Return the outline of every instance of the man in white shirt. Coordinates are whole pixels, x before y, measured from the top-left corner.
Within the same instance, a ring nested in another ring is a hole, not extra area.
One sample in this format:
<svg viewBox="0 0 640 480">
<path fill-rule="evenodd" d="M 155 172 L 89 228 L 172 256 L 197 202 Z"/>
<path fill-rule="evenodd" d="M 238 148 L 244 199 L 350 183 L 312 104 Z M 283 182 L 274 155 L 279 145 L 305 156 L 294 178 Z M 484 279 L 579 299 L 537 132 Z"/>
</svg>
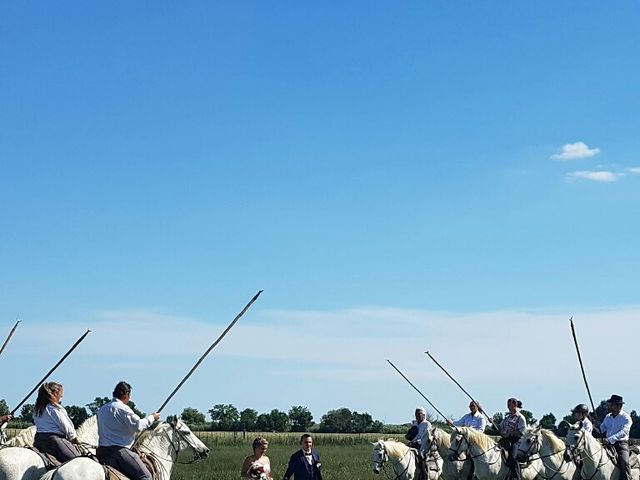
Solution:
<svg viewBox="0 0 640 480">
<path fill-rule="evenodd" d="M 629 461 L 629 435 L 632 424 L 632 420 L 629 414 L 621 409 L 624 403 L 622 396 L 613 394 L 607 401 L 610 413 L 604 419 L 599 428 L 600 434 L 594 436 L 602 436 L 604 445 L 609 444 L 613 446 L 618 454 L 618 461 L 619 475 L 618 480 L 629 480 L 631 476 Z"/>
<path fill-rule="evenodd" d="M 473 428 L 483 433 L 487 425 L 487 421 L 485 415 L 481 413 L 478 405 L 473 401 L 469 405 L 470 412 L 462 417 L 456 421 L 452 421 L 449 419 L 447 419 L 447 423 L 452 426 L 463 427 L 468 427 Z"/>
<path fill-rule="evenodd" d="M 101 462 L 114 468 L 126 475 L 131 480 L 152 480 L 152 476 L 137 454 L 131 450 L 137 433 L 147 428 L 160 417 L 160 413 L 154 413 L 144 418 L 139 418 L 128 405 L 131 394 L 131 387 L 127 382 L 121 381 L 114 388 L 112 400 L 100 408 L 97 413 L 99 442 L 97 456 Z"/>
<path fill-rule="evenodd" d="M 412 425 L 405 437 L 409 442 L 409 446 L 420 450 L 426 436 L 427 430 L 431 428 L 431 424 L 426 418 L 426 411 L 423 406 L 415 409 L 415 419 L 412 423 Z"/>
</svg>

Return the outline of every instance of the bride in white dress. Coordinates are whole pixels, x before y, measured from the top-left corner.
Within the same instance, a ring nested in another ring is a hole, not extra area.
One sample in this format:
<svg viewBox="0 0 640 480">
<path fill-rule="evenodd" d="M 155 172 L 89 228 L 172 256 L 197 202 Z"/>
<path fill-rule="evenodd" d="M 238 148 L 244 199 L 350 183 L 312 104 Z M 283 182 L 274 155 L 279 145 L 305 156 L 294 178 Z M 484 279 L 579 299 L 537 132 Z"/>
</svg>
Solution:
<svg viewBox="0 0 640 480">
<path fill-rule="evenodd" d="M 241 477 L 253 480 L 272 480 L 271 473 L 270 461 L 266 454 L 268 447 L 268 442 L 264 437 L 259 437 L 254 440 L 252 445 L 254 454 L 246 457 L 241 468 Z"/>
</svg>

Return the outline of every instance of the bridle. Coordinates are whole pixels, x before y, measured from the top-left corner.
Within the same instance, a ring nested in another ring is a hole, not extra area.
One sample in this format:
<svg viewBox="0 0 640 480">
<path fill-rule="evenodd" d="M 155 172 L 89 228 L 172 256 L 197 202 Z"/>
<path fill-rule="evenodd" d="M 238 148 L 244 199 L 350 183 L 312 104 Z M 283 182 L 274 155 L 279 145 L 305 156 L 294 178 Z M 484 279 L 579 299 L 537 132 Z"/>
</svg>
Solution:
<svg viewBox="0 0 640 480">
<path fill-rule="evenodd" d="M 144 451 L 145 454 L 157 460 L 161 460 L 178 464 L 188 465 L 193 463 L 202 458 L 202 456 L 193 446 L 189 441 L 186 433 L 182 432 L 175 423 L 171 422 L 168 423 L 171 428 L 171 436 L 168 431 L 163 432 L 168 436 L 169 444 L 175 457 L 170 453 L 168 459 L 150 451 Z M 178 461 L 180 451 L 182 450 L 181 445 L 182 441 L 183 441 L 194 449 L 194 456 L 192 460 L 188 462 L 182 462 Z M 138 447 L 141 452 L 142 450 Z"/>
<path fill-rule="evenodd" d="M 566 451 L 566 447 L 564 450 L 559 450 L 546 455 L 541 455 L 540 451 L 541 439 L 540 441 L 541 433 L 539 432 L 537 433 L 531 433 L 531 439 L 529 439 L 529 445 L 527 449 L 523 451 L 519 446 L 518 453 L 524 452 L 524 457 L 528 462 L 533 454 L 537 454 L 539 459 L 542 460 L 544 466 L 544 459 L 553 457 Z M 549 477 L 544 476 L 545 480 L 551 480 L 559 473 L 561 473 L 562 466 L 566 464 L 566 469 L 562 473 L 567 473 L 569 466 L 569 462 L 565 458 L 563 454 L 559 468 L 555 469 L 554 473 Z M 532 448 L 535 444 L 537 450 L 533 451 Z"/>
<path fill-rule="evenodd" d="M 480 457 L 493 450 L 498 450 L 499 448 L 498 443 L 488 449 L 479 453 L 480 454 L 472 455 L 470 449 L 470 443 L 463 431 L 458 431 L 457 434 L 463 439 L 466 444 L 466 448 L 465 452 L 467 456 L 465 460 L 472 460 L 476 458 Z M 449 448 L 449 452 L 454 452 L 456 461 L 465 461 L 459 459 L 462 448 L 463 442 L 459 440 L 457 449 Z M 498 460 L 490 463 L 487 462 L 487 465 L 491 465 L 497 462 Z M 448 456 L 451 458 L 451 455 Z"/>
<path fill-rule="evenodd" d="M 448 450 L 448 457 L 451 461 L 464 461 L 460 459 L 461 452 L 463 445 L 462 439 L 461 441 L 457 441 L 457 449 L 453 449 L 451 446 Z M 467 454 L 467 460 L 469 457 L 469 443 L 467 439 L 461 431 L 457 431 L 457 435 L 459 435 L 463 439 L 466 444 L 466 448 L 463 452 Z M 453 458 L 454 460 L 451 460 Z"/>
<path fill-rule="evenodd" d="M 374 461 L 374 465 L 377 469 L 377 473 L 382 472 L 386 463 L 390 459 L 384 444 L 380 444 L 381 448 L 380 450 L 376 449 L 378 451 L 382 454 L 382 458 L 379 461 L 377 460 Z M 396 474 L 392 480 L 398 480 L 403 477 L 407 472 L 410 464 L 409 461 L 403 471 L 398 474 Z M 399 459 L 399 463 L 402 463 L 402 461 L 412 450 L 410 447 L 405 454 Z"/>
<path fill-rule="evenodd" d="M 599 454 L 604 450 L 604 446 L 601 445 L 600 449 L 592 455 L 586 453 L 586 431 L 580 429 L 580 434 L 578 439 L 571 450 L 571 454 L 575 461 L 577 456 L 584 465 L 584 459 L 587 458 L 595 462 L 595 456 Z M 594 472 L 590 477 L 586 478 L 582 476 L 582 470 L 581 473 L 581 478 L 584 480 L 592 480 L 602 467 L 608 464 L 611 460 L 605 451 L 605 455 L 601 455 L 597 465 L 594 470 Z M 601 463 L 603 456 L 606 460 Z"/>
</svg>

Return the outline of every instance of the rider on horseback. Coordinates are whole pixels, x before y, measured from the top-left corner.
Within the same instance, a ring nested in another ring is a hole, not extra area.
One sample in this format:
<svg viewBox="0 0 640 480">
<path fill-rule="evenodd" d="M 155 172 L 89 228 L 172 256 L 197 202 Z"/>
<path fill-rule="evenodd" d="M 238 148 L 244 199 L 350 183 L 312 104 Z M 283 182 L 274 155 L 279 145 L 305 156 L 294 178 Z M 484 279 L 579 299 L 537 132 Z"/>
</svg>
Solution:
<svg viewBox="0 0 640 480">
<path fill-rule="evenodd" d="M 39 387 L 38 394 L 33 413 L 33 418 L 36 428 L 36 432 L 33 445 L 41 452 L 55 457 L 59 462 L 63 463 L 80 455 L 79 451 L 75 446 L 79 443 L 74 426 L 65 409 L 60 403 L 64 390 L 62 384 L 55 382 L 46 382 Z"/>
<path fill-rule="evenodd" d="M 466 414 L 457 421 L 453 421 L 449 419 L 446 419 L 448 424 L 452 426 L 463 427 L 470 427 L 475 429 L 483 433 L 487 425 L 486 417 L 482 414 L 479 405 L 475 401 L 471 401 L 469 405 L 470 413 Z"/>
<path fill-rule="evenodd" d="M 97 413 L 99 441 L 97 456 L 101 462 L 114 468 L 123 473 L 132 480 L 152 480 L 151 474 L 141 460 L 138 454 L 131 450 L 137 433 L 144 430 L 160 417 L 160 413 L 154 413 L 144 418 L 139 418 L 128 405 L 131 393 L 131 387 L 127 382 L 121 381 L 114 388 L 112 401 L 102 406 Z"/>
<path fill-rule="evenodd" d="M 415 409 L 415 419 L 412 423 L 411 427 L 405 436 L 406 440 L 410 440 L 408 446 L 420 450 L 424 442 L 424 439 L 427 433 L 427 430 L 431 428 L 431 424 L 426 418 L 426 411 L 423 406 Z"/>
<path fill-rule="evenodd" d="M 622 396 L 613 394 L 607 402 L 610 413 L 606 415 L 602 423 L 599 427 L 594 436 L 603 438 L 603 444 L 613 446 L 618 455 L 618 459 L 617 463 L 619 470 L 619 475 L 618 480 L 629 480 L 631 476 L 629 461 L 629 435 L 632 424 L 632 420 L 629 414 L 621 409 L 624 403 Z"/>
<path fill-rule="evenodd" d="M 501 438 L 499 442 L 500 446 L 508 452 L 507 465 L 510 470 L 510 480 L 521 480 L 521 473 L 520 466 L 516 459 L 518 445 L 518 441 L 524 433 L 527 427 L 526 419 L 519 410 L 522 408 L 522 402 L 515 398 L 508 398 L 507 403 L 508 411 L 500 425 L 500 430 Z"/>
<path fill-rule="evenodd" d="M 585 404 L 578 404 L 571 410 L 580 425 L 580 427 L 588 432 L 593 432 L 593 425 L 591 421 L 588 416 L 589 412 L 589 407 Z"/>
</svg>

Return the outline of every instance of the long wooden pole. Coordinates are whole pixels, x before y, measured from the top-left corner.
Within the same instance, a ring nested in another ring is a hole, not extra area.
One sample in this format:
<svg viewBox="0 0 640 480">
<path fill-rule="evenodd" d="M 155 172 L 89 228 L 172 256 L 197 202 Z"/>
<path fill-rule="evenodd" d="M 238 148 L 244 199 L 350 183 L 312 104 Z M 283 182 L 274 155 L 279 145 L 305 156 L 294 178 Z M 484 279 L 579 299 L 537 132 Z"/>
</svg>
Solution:
<svg viewBox="0 0 640 480">
<path fill-rule="evenodd" d="M 88 329 L 74 344 L 64 355 L 44 376 L 35 386 L 25 397 L 10 413 L 13 416 L 15 413 L 28 399 L 40 386 L 58 367 L 75 349 L 86 337 L 86 336 L 92 331 Z"/>
<path fill-rule="evenodd" d="M 389 360 L 387 358 L 387 362 L 406 380 L 418 393 L 441 417 L 447 422 L 447 418 L 425 395 L 397 368 L 390 360 Z"/>
<path fill-rule="evenodd" d="M 429 351 L 425 352 L 438 367 L 459 387 L 479 408 L 479 409 L 493 426 L 497 431 L 500 431 L 499 427 L 495 424 L 492 418 L 488 416 L 488 414 L 480 407 L 480 403 L 474 399 L 474 398 L 442 365 L 431 355 Z"/>
<path fill-rule="evenodd" d="M 204 353 L 168 397 L 156 412 L 160 413 L 163 409 L 182 386 L 198 367 L 209 353 L 216 347 L 229 331 L 251 306 L 257 299 L 264 290 L 260 290 L 246 305 L 243 309 L 233 320 L 216 340 Z"/>
<path fill-rule="evenodd" d="M 584 382 L 593 411 L 595 416 L 596 409 L 593 401 L 589 386 L 585 372 L 578 343 L 574 325 L 573 318 L 571 316 L 570 321 L 571 330 L 576 350 Z"/>
<path fill-rule="evenodd" d="M 0 356 L 14 334 L 17 327 L 21 320 L 17 320 L 15 324 L 11 330 L 8 336 L 1 347 L 0 348 Z"/>
</svg>

